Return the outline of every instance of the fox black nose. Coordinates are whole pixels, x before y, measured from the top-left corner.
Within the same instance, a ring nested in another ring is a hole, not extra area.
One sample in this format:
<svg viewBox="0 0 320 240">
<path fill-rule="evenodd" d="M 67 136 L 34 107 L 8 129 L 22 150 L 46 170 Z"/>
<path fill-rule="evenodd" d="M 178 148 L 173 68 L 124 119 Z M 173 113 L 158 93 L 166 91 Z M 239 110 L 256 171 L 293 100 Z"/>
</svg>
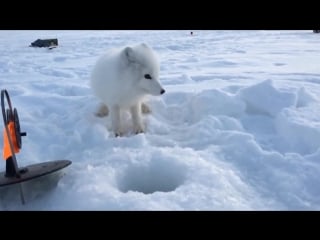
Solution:
<svg viewBox="0 0 320 240">
<path fill-rule="evenodd" d="M 161 93 L 161 95 L 165 93 L 165 90 L 163 88 L 160 93 Z"/>
</svg>

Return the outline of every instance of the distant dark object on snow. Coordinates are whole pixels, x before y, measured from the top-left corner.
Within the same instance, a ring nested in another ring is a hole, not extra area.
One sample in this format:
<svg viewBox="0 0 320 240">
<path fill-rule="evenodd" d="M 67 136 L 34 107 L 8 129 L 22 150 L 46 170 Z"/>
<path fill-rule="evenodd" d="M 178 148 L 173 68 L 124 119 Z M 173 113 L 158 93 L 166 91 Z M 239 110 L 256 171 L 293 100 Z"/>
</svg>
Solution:
<svg viewBox="0 0 320 240">
<path fill-rule="evenodd" d="M 31 43 L 30 47 L 51 47 L 58 46 L 58 39 L 37 39 L 37 40 Z"/>
<path fill-rule="evenodd" d="M 191 30 L 190 35 L 193 35 L 193 32 Z"/>
<path fill-rule="evenodd" d="M 314 33 L 320 33 L 320 30 L 313 30 Z"/>
</svg>

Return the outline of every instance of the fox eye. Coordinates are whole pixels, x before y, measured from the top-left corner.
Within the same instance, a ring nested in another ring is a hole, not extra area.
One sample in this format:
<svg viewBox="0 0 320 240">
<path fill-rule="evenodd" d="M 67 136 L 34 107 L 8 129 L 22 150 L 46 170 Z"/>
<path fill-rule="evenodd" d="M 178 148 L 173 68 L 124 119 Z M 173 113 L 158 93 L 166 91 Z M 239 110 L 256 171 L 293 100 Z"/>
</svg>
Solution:
<svg viewBox="0 0 320 240">
<path fill-rule="evenodd" d="M 152 79 L 152 77 L 148 74 L 146 74 L 144 75 L 145 79 Z"/>
</svg>

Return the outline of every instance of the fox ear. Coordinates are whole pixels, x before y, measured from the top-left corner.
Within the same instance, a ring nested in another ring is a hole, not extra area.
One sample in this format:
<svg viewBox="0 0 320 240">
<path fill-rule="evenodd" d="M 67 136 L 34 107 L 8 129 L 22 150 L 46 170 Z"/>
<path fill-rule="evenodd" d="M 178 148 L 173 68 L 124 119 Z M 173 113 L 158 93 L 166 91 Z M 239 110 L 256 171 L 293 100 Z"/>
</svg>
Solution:
<svg viewBox="0 0 320 240">
<path fill-rule="evenodd" d="M 135 61 L 134 52 L 132 48 L 130 47 L 126 47 L 124 50 L 125 55 L 127 59 L 131 62 L 134 62 Z"/>
</svg>

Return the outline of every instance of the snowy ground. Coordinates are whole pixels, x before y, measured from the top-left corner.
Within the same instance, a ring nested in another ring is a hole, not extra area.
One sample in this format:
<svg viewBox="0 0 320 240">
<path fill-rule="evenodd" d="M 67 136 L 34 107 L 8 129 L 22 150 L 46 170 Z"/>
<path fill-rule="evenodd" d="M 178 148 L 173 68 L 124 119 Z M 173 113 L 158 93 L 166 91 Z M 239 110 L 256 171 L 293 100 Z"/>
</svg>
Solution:
<svg viewBox="0 0 320 240">
<path fill-rule="evenodd" d="M 194 31 L 194 37 L 187 31 L 0 31 L 0 89 L 8 89 L 13 105 L 18 109 L 21 129 L 29 134 L 23 138 L 23 147 L 17 158 L 20 166 L 60 159 L 69 159 L 73 163 L 61 173 L 62 177 L 55 188 L 44 191 L 48 179 L 43 179 L 33 187 L 24 185 L 27 203 L 21 204 L 17 188 L 3 188 L 0 194 L 0 210 L 270 210 L 320 210 L 320 36 L 309 31 Z M 98 119 L 93 115 L 99 102 L 92 94 L 89 84 L 89 76 L 95 62 L 105 49 L 131 44 L 146 42 L 156 50 L 161 60 L 161 81 L 167 92 L 162 96 L 151 98 L 149 103 L 154 113 L 143 118 L 148 128 L 146 134 L 132 135 L 120 138 L 110 137 L 110 118 Z M 53 50 L 27 47 L 30 43 L 39 38 L 59 38 L 59 47 Z M 0 161 L 0 171 L 4 171 L 6 162 Z"/>
</svg>

